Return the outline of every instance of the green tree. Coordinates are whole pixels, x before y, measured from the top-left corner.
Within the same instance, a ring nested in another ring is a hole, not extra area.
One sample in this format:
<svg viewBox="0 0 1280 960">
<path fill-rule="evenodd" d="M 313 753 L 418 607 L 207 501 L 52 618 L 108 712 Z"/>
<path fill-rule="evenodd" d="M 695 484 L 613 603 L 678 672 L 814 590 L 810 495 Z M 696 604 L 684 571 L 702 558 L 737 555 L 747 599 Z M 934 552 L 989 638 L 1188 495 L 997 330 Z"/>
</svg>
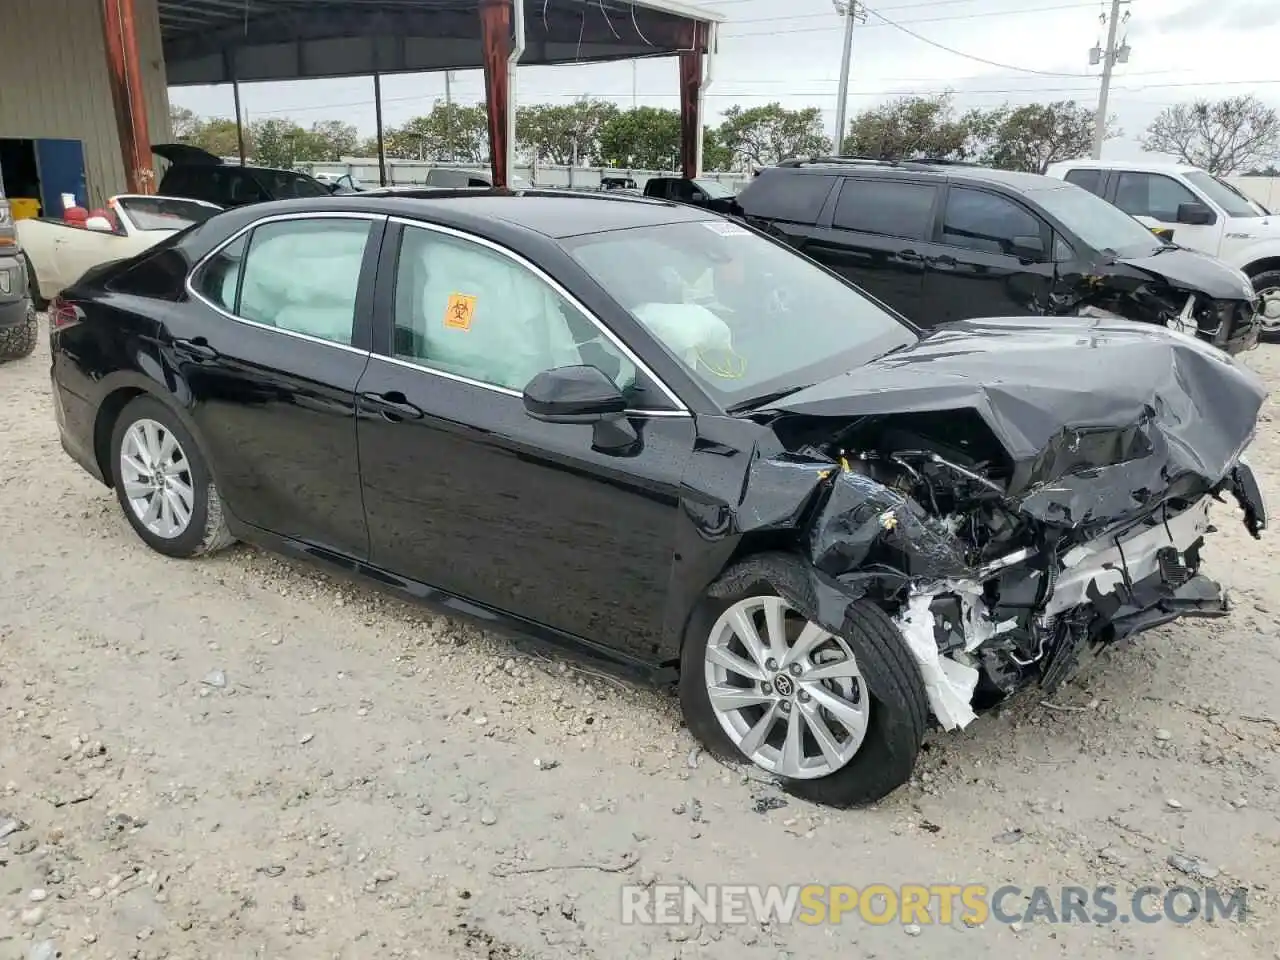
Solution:
<svg viewBox="0 0 1280 960">
<path fill-rule="evenodd" d="M 771 165 L 789 156 L 814 155 L 828 152 L 831 148 L 830 139 L 823 134 L 820 109 L 815 106 L 791 111 L 776 102 L 763 106 L 746 109 L 736 105 L 724 111 L 724 119 L 718 130 L 718 143 L 730 151 L 735 162 L 742 166 Z"/>
<path fill-rule="evenodd" d="M 565 166 L 577 160 L 578 164 L 599 162 L 601 155 L 599 137 L 602 126 L 618 114 L 618 107 L 613 102 L 584 99 L 569 105 L 531 105 L 517 110 L 517 139 L 537 160 Z"/>
<path fill-rule="evenodd" d="M 305 155 L 307 131 L 291 120 L 272 118 L 252 123 L 253 141 L 254 145 L 253 156 L 255 162 L 261 166 L 289 169 L 301 160 L 310 159 Z"/>
<path fill-rule="evenodd" d="M 387 132 L 385 136 L 385 149 L 388 156 L 411 159 L 428 159 L 446 161 L 482 162 L 488 159 L 488 133 L 486 108 L 481 105 L 473 106 L 449 105 L 438 99 L 429 114 L 412 118 L 401 126 Z M 371 155 L 376 154 L 376 143 L 371 143 Z"/>
<path fill-rule="evenodd" d="M 705 170 L 725 172 L 729 171 L 733 164 L 733 151 L 724 144 L 719 130 L 714 128 L 705 128 L 703 142 L 703 166 Z"/>
<path fill-rule="evenodd" d="M 337 120 L 315 122 L 299 139 L 299 160 L 322 161 L 337 161 L 346 156 L 352 156 L 356 151 L 359 141 L 358 130 L 354 125 Z"/>
<path fill-rule="evenodd" d="M 1226 175 L 1280 158 L 1280 114 L 1250 94 L 1218 101 L 1199 100 L 1170 107 L 1161 112 L 1148 128 L 1142 144 L 1145 150 L 1174 155 L 1186 163 L 1200 167 L 1215 175 Z"/>
<path fill-rule="evenodd" d="M 169 120 L 171 136 L 178 142 L 189 143 L 202 127 L 203 121 L 195 112 L 187 108 L 171 103 L 169 107 Z"/>
<path fill-rule="evenodd" d="M 619 166 L 649 169 L 667 169 L 680 150 L 680 119 L 678 111 L 645 106 L 621 112 L 605 121 L 600 127 L 598 137 L 600 159 L 605 163 Z"/>
<path fill-rule="evenodd" d="M 976 112 L 957 117 L 950 92 L 932 95 L 901 97 L 862 111 L 852 119 L 842 150 L 845 155 L 885 159 L 900 159 L 923 156 L 941 159 L 965 159 L 975 152 L 974 135 L 980 129 L 982 115 Z"/>
<path fill-rule="evenodd" d="M 1043 174 L 1050 164 L 1089 155 L 1094 129 L 1095 110 L 1074 101 L 1058 101 L 1046 104 L 1033 104 L 1012 108 L 1006 106 L 989 112 L 983 117 L 984 125 L 975 132 L 983 139 L 988 141 L 981 155 L 983 162 L 1000 168 Z M 1108 128 L 1107 138 L 1118 136 L 1119 130 Z"/>
</svg>

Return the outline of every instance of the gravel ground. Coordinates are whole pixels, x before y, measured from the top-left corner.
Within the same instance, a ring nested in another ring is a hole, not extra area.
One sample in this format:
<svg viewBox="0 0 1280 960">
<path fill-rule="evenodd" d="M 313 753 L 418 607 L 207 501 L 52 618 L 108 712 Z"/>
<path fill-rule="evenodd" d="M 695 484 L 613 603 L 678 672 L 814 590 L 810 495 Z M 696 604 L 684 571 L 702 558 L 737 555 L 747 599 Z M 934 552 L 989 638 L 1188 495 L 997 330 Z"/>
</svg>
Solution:
<svg viewBox="0 0 1280 960">
<path fill-rule="evenodd" d="M 637 688 L 243 546 L 199 562 L 173 562 L 147 550 L 124 523 L 113 497 L 61 453 L 49 404 L 47 344 L 35 356 L 0 369 L 0 957 L 137 958 L 731 958 L 937 956 L 966 960 L 1003 948 L 1027 957 L 1280 957 L 1276 909 L 1280 895 L 1279 582 L 1272 572 L 1280 541 L 1248 539 L 1233 508 L 1218 507 L 1207 562 L 1238 599 L 1230 620 L 1172 625 L 1108 655 L 1046 706 L 1029 695 L 955 734 L 931 734 L 913 783 L 873 809 L 838 813 L 782 796 L 768 784 L 699 755 L 666 694 Z M 879 926 L 852 919 L 840 926 L 622 926 L 621 883 L 964 883 L 1140 887 L 1191 883 L 1197 868 L 1218 888 L 1247 888 L 1251 914 L 1242 922 Z M 1280 451 L 1269 405 L 1253 458 L 1272 502 L 1280 506 Z M 1262 347 L 1247 358 L 1273 385 L 1280 381 L 1280 347 Z"/>
</svg>

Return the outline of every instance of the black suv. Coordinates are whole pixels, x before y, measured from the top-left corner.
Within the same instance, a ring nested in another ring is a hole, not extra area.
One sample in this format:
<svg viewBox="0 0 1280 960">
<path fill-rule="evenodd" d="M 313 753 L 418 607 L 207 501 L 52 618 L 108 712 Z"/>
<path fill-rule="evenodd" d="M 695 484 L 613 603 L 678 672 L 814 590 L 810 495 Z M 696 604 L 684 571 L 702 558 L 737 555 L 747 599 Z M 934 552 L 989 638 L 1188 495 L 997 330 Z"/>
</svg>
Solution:
<svg viewBox="0 0 1280 960">
<path fill-rule="evenodd" d="M 160 195 L 205 201 L 227 208 L 274 200 L 330 196 L 333 191 L 308 174 L 287 170 L 225 163 L 222 159 L 194 146 L 183 144 L 161 144 L 152 146 L 153 153 L 171 164 L 164 174 L 157 191 Z"/>
<path fill-rule="evenodd" d="M 1198 336 L 1234 354 L 1256 345 L 1258 334 L 1257 301 L 1247 277 L 1219 261 L 1160 239 L 1138 221 L 1084 189 L 1050 177 L 932 161 L 892 162 L 841 158 L 793 159 L 762 171 L 734 200 L 732 213 L 843 275 L 923 328 L 976 317 L 1105 313 L 1166 325 Z"/>
</svg>

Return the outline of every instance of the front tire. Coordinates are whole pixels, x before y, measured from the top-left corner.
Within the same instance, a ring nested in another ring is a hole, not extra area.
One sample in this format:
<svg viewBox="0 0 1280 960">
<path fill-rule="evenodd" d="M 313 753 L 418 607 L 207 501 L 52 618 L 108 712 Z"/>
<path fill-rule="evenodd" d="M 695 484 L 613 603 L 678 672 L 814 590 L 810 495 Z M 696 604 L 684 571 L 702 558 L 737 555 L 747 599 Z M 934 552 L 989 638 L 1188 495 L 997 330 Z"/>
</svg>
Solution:
<svg viewBox="0 0 1280 960">
<path fill-rule="evenodd" d="M 879 608 L 865 600 L 852 604 L 842 632 L 832 634 L 809 619 L 817 606 L 808 570 L 800 559 L 783 554 L 761 554 L 733 566 L 714 583 L 690 623 L 682 653 L 679 693 L 687 725 L 705 747 L 724 760 L 748 761 L 779 778 L 787 792 L 811 801 L 841 808 L 873 803 L 909 780 L 926 728 L 929 707 L 919 670 L 894 622 Z"/>
<path fill-rule="evenodd" d="M 1280 342 L 1280 270 L 1270 270 L 1255 275 L 1251 278 L 1255 292 L 1262 298 L 1261 317 L 1262 325 L 1259 335 L 1260 340 L 1270 343 Z"/>
<path fill-rule="evenodd" d="M 33 305 L 28 300 L 25 319 L 14 327 L 0 331 L 0 360 L 12 360 L 21 359 L 31 355 L 35 348 L 39 332 L 38 318 Z"/>
<path fill-rule="evenodd" d="M 112 470 L 116 495 L 126 518 L 140 538 L 156 551 L 175 558 L 189 558 L 216 551 L 235 542 L 227 527 L 218 492 L 196 441 L 173 412 L 154 397 L 144 396 L 134 399 L 124 408 L 114 425 L 111 442 Z"/>
</svg>

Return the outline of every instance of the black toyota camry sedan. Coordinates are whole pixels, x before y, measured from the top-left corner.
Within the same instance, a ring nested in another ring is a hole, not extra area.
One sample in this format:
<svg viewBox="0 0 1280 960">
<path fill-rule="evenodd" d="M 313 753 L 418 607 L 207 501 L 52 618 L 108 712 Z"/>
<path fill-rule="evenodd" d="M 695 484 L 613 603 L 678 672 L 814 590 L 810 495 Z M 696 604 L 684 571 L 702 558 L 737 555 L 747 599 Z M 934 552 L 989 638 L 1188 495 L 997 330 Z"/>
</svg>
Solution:
<svg viewBox="0 0 1280 960">
<path fill-rule="evenodd" d="M 308 559 L 495 626 L 577 646 L 676 683 L 689 728 L 713 751 L 763 768 L 799 795 L 839 806 L 876 800 L 907 780 L 928 723 L 954 730 L 1025 684 L 1056 688 L 1097 648 L 1180 616 L 1224 616 L 1226 596 L 1202 571 L 1211 502 L 1222 501 L 1258 536 L 1267 513 L 1245 455 L 1265 392 L 1251 372 L 1217 349 L 1172 331 L 1106 318 L 1008 318 L 944 324 L 926 335 L 836 274 L 749 227 L 690 206 L 603 194 L 465 192 L 284 201 L 223 212 L 132 259 L 93 269 L 50 307 L 55 413 L 65 451 L 116 493 L 124 515 L 145 544 L 172 557 L 193 557 L 241 540 Z"/>
</svg>

